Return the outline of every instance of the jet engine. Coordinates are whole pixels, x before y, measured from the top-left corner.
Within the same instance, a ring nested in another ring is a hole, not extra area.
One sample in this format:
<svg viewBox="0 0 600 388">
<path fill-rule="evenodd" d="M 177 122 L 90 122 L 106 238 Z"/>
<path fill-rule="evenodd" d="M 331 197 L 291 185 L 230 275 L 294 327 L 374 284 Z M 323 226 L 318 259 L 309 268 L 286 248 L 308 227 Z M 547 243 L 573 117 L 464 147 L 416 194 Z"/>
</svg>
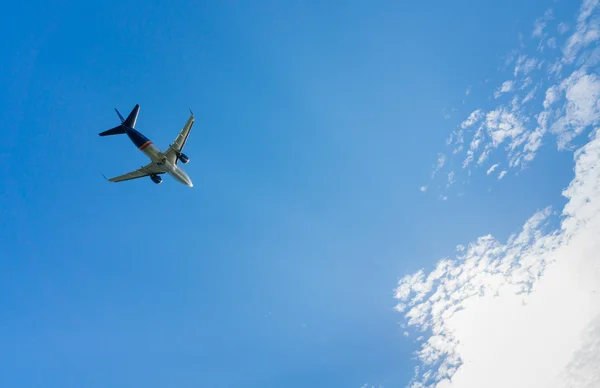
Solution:
<svg viewBox="0 0 600 388">
<path fill-rule="evenodd" d="M 179 160 L 184 164 L 188 163 L 189 161 L 189 157 L 186 155 L 182 153 L 181 152 L 178 156 Z"/>
<path fill-rule="evenodd" d="M 156 175 L 152 175 L 150 176 L 152 181 L 156 184 L 158 184 L 162 183 L 162 178 L 160 176 Z"/>
</svg>

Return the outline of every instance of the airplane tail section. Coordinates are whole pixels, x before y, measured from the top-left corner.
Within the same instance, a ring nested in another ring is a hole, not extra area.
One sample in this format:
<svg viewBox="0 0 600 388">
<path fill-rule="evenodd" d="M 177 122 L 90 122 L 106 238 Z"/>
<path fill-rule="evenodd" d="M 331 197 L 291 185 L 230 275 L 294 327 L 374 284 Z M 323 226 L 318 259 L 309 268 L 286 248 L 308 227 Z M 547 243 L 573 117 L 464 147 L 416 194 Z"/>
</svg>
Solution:
<svg viewBox="0 0 600 388">
<path fill-rule="evenodd" d="M 99 133 L 99 136 L 108 136 L 121 134 L 125 134 L 127 132 L 126 131 L 123 125 L 120 125 L 118 126 L 103 132 Z"/>
<path fill-rule="evenodd" d="M 136 104 L 132 111 L 124 121 L 123 122 L 122 117 L 119 113 L 119 117 L 121 118 L 122 122 L 123 125 L 130 128 L 134 128 L 136 123 L 139 112 L 140 107 L 139 104 Z"/>
<path fill-rule="evenodd" d="M 134 128 L 136 123 L 140 107 L 137 103 L 126 119 L 125 120 L 119 111 L 115 107 L 115 110 L 121 121 L 121 125 L 110 129 L 99 134 L 101 136 L 108 136 L 122 134 L 126 134 L 126 128 Z"/>
</svg>

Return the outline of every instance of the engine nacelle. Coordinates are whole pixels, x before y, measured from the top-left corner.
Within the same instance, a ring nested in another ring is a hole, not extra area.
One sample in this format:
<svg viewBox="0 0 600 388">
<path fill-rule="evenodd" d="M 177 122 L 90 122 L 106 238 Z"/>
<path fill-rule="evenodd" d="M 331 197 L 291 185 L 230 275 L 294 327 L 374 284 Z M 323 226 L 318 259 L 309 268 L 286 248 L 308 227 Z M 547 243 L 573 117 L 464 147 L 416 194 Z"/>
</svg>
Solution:
<svg viewBox="0 0 600 388">
<path fill-rule="evenodd" d="M 150 176 L 152 181 L 156 184 L 158 184 L 162 183 L 162 178 L 160 176 L 156 175 L 152 175 Z"/>
<path fill-rule="evenodd" d="M 182 153 L 178 155 L 178 157 L 180 161 L 184 164 L 187 164 L 189 161 L 189 157 L 186 155 Z"/>
</svg>

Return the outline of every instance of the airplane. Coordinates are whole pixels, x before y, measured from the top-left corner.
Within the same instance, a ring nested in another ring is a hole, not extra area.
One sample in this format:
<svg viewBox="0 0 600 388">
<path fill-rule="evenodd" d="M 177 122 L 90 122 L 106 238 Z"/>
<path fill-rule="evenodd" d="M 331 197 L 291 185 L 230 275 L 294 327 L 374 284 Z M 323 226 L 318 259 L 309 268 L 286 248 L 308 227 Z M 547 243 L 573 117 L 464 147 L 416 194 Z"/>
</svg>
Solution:
<svg viewBox="0 0 600 388">
<path fill-rule="evenodd" d="M 120 182 L 149 176 L 152 181 L 156 184 L 162 183 L 161 174 L 167 173 L 179 182 L 189 187 L 193 187 L 192 181 L 183 169 L 178 164 L 178 160 L 185 164 L 189 163 L 189 157 L 181 152 L 188 138 L 191 129 L 194 123 L 194 114 L 190 111 L 191 115 L 181 131 L 175 140 L 163 154 L 149 139 L 135 129 L 135 126 L 139 112 L 140 107 L 137 103 L 131 112 L 125 120 L 116 108 L 114 108 L 121 121 L 121 125 L 115 127 L 100 133 L 99 136 L 107 136 L 123 134 L 127 134 L 130 139 L 136 146 L 141 151 L 150 158 L 151 162 L 134 171 L 108 179 L 104 178 L 111 182 Z"/>
</svg>

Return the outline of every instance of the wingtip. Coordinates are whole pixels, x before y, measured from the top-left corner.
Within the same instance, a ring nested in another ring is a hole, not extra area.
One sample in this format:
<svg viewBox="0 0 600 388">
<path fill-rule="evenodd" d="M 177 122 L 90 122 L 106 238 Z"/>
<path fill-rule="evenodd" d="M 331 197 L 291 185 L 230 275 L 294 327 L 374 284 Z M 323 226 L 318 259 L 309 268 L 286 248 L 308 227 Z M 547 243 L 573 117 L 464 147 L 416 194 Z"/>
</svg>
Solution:
<svg viewBox="0 0 600 388">
<path fill-rule="evenodd" d="M 192 108 L 188 108 L 192 116 L 194 116 L 194 114 L 191 109 Z"/>
</svg>

